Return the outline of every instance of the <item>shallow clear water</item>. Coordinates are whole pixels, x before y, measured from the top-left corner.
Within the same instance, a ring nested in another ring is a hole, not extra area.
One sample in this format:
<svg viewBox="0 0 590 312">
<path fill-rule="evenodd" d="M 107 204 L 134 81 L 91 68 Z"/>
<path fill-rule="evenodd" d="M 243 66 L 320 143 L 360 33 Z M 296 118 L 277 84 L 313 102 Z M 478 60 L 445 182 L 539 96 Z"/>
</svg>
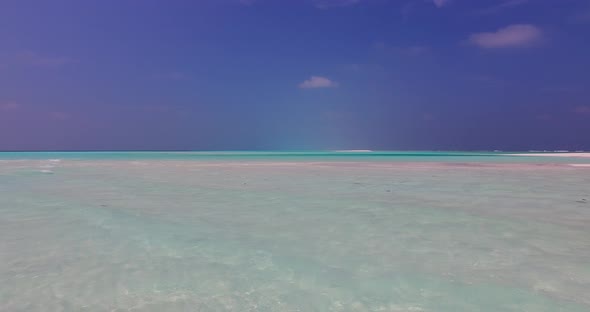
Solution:
<svg viewBox="0 0 590 312">
<path fill-rule="evenodd" d="M 116 154 L 0 154 L 0 311 L 590 311 L 590 168 L 567 166 L 564 159 L 474 155 L 394 156 L 365 157 L 268 155 L 185 156 L 148 153 Z"/>
<path fill-rule="evenodd" d="M 339 152 L 321 151 L 290 151 L 286 152 L 268 151 L 255 151 L 227 152 L 223 151 L 197 152 L 186 151 L 182 152 L 151 152 L 147 151 L 125 152 L 97 151 L 95 152 L 0 152 L 0 160 L 20 160 L 25 159 L 32 160 L 55 159 L 78 160 L 180 160 L 209 161 L 290 161 L 304 162 L 317 161 L 363 161 L 426 162 L 464 162 L 507 163 L 570 163 L 572 158 L 552 158 L 533 156 L 536 153 L 530 153 L 532 156 L 523 157 L 501 152 L 456 152 L 400 151 L 379 151 L 359 152 L 343 151 Z M 575 163 L 590 163 L 590 158 L 575 158 Z"/>
</svg>

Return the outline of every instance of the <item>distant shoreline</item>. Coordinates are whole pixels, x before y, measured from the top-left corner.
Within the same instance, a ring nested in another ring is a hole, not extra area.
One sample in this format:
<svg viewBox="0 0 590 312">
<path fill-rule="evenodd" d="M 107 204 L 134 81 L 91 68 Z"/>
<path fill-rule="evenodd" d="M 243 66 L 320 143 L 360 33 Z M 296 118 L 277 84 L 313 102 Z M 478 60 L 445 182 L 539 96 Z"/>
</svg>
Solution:
<svg viewBox="0 0 590 312">
<path fill-rule="evenodd" d="M 561 153 L 550 152 L 546 153 L 522 153 L 508 154 L 506 155 L 515 156 L 531 156 L 538 157 L 536 156 L 543 157 L 565 157 L 586 158 L 590 158 L 590 153 L 582 152 L 563 152 Z"/>
</svg>

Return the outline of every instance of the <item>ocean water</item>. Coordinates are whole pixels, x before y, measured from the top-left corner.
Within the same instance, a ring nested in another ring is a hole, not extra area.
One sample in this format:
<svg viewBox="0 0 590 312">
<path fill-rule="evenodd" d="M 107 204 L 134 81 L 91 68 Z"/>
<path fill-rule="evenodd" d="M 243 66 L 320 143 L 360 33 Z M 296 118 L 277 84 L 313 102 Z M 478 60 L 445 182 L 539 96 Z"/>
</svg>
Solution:
<svg viewBox="0 0 590 312">
<path fill-rule="evenodd" d="M 589 159 L 509 156 L 504 154 L 466 153 L 216 153 L 97 153 L 0 153 L 0 311 L 427 311 L 590 311 L 590 167 L 574 167 L 567 164 L 589 164 Z"/>
</svg>

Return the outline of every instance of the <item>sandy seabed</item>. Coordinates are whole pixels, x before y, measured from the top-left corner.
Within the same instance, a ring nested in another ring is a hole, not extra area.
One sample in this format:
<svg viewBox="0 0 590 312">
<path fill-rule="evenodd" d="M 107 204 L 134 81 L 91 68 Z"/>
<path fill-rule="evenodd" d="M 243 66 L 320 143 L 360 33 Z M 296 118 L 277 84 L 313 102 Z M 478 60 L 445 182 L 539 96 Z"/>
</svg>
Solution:
<svg viewBox="0 0 590 312">
<path fill-rule="evenodd" d="M 590 169 L 562 164 L 541 164 L 346 162 L 220 162 L 153 160 L 123 161 L 41 160 L 0 161 L 0 311 L 437 311 L 590 311 Z"/>
</svg>

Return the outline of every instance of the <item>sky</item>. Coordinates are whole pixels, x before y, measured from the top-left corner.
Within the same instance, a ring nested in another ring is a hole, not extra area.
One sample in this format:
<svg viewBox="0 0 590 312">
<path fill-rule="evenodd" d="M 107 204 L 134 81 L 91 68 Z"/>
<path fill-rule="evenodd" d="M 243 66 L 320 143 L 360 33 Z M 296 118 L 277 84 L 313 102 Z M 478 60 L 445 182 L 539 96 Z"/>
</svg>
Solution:
<svg viewBox="0 0 590 312">
<path fill-rule="evenodd" d="M 0 150 L 319 150 L 342 149 L 409 150 L 590 150 L 590 0 L 159 0 L 1 0 L 0 5 Z"/>
</svg>

